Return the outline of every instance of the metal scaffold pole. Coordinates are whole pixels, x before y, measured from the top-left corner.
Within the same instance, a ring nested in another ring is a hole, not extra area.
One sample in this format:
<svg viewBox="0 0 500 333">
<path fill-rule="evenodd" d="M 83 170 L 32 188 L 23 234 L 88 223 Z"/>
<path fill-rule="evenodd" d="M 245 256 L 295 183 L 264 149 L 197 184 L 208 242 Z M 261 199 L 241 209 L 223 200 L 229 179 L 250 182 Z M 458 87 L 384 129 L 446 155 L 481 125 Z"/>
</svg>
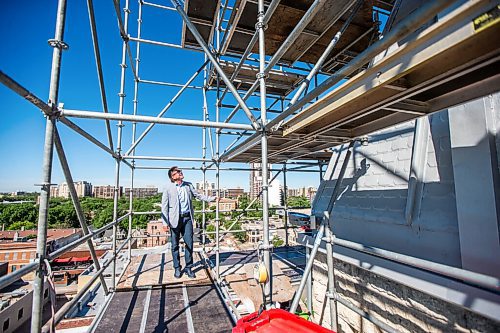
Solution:
<svg viewBox="0 0 500 333">
<path fill-rule="evenodd" d="M 312 315 L 313 311 L 312 298 L 313 291 L 312 293 L 312 271 L 308 276 L 306 282 L 306 294 L 307 300 L 306 298 L 308 312 Z M 306 246 L 305 248 L 306 256 L 306 262 L 309 262 L 311 252 L 310 248 Z"/>
<path fill-rule="evenodd" d="M 134 196 L 133 196 L 135 172 L 135 160 L 132 160 L 131 163 L 133 167 L 130 169 L 131 175 L 130 185 L 129 202 L 129 210 L 131 213 L 128 220 L 128 237 L 129 241 L 128 248 L 128 260 L 131 261 L 132 253 L 132 233 L 133 211 L 133 202 Z M 138 112 L 139 78 L 134 80 L 134 89 L 133 110 L 133 114 L 137 116 Z M 137 30 L 138 38 L 142 37 L 141 36 L 142 20 L 142 1 L 138 1 L 138 9 Z M 135 155 L 135 154 L 137 123 L 133 121 L 132 126 L 132 138 L 131 147 L 135 147 L 132 149 L 130 149 L 130 154 Z M 137 43 L 136 48 L 136 52 L 135 65 L 137 77 L 139 75 L 140 59 L 140 43 Z"/>
<path fill-rule="evenodd" d="M 125 94 L 125 77 L 126 71 L 127 43 L 126 36 L 121 36 L 124 38 L 122 48 L 121 74 L 121 78 L 119 98 L 119 114 L 122 115 L 124 110 Z M 115 221 L 118 217 L 118 201 L 120 194 L 120 175 L 121 157 L 116 159 L 115 185 L 114 192 L 113 219 Z M 117 235 L 118 225 L 113 225 L 113 255 L 115 258 L 112 265 L 112 284 L 113 288 L 116 288 L 116 269 L 117 247 Z M 117 145 L 116 152 L 120 157 L 121 153 L 122 129 L 124 125 L 122 121 L 119 121 L 117 125 L 118 129 L 117 138 Z M 126 33 L 128 29 L 129 9 L 129 1 L 126 0 L 124 11 L 124 33 Z M 117 15 L 119 15 L 118 11 Z"/>
<path fill-rule="evenodd" d="M 284 217 L 285 237 L 285 246 L 289 247 L 288 223 L 288 206 L 287 202 L 288 196 L 286 172 L 287 172 L 286 163 L 284 163 L 283 166 L 283 197 Z"/>
<path fill-rule="evenodd" d="M 205 163 L 206 155 L 206 144 L 207 128 L 203 126 L 202 131 L 202 158 L 204 161 L 202 162 L 203 184 L 203 190 L 205 195 L 208 195 L 206 183 L 207 183 L 206 176 L 206 161 Z M 202 91 L 203 101 L 203 117 L 204 121 L 208 121 L 208 116 L 207 91 L 207 84 L 208 86 L 207 74 L 208 70 L 207 66 L 204 66 L 204 83 Z M 205 234 L 206 226 L 206 204 L 203 200 L 202 205 L 203 212 L 202 214 L 201 237 L 203 252 L 205 252 L 206 244 L 206 232 Z M 206 55 L 205 60 L 206 62 Z"/>
<path fill-rule="evenodd" d="M 331 235 L 330 226 L 330 216 L 340 191 L 341 184 L 343 180 L 351 154 L 351 150 L 354 145 L 354 141 L 352 141 L 349 146 L 333 191 L 328 207 L 324 212 L 324 216 L 315 238 L 314 244 L 304 270 L 302 278 L 291 305 L 290 312 L 293 313 L 297 310 L 301 296 L 307 281 L 310 275 L 316 254 L 320 246 L 326 230 L 327 235 Z M 328 267 L 329 295 L 334 295 L 334 284 L 333 269 L 333 261 L 328 263 Z M 330 298 L 330 310 L 333 310 L 332 303 L 332 298 Z M 336 311 L 332 318 L 337 316 Z"/>
<path fill-rule="evenodd" d="M 259 0 L 258 5 L 258 10 L 257 23 L 256 27 L 259 32 L 259 72 L 257 75 L 260 85 L 260 101 L 262 129 L 261 136 L 261 146 L 262 150 L 261 154 L 262 162 L 262 181 L 263 221 L 263 242 L 262 247 L 264 264 L 267 270 L 269 278 L 264 287 L 264 307 L 269 307 L 272 302 L 272 266 L 271 249 L 269 237 L 269 214 L 268 179 L 269 175 L 268 166 L 268 151 L 267 134 L 265 130 L 265 126 L 267 122 L 266 107 L 266 88 L 265 39 L 264 32 L 265 28 L 264 19 L 265 13 L 263 0 Z"/>
<path fill-rule="evenodd" d="M 220 284 L 221 279 L 220 272 L 220 241 L 219 237 L 220 227 L 220 217 L 219 204 L 220 203 L 216 202 L 216 215 L 215 219 L 216 227 L 216 276 Z M 215 141 L 216 180 L 216 193 L 218 200 L 220 197 L 220 135 L 220 131 L 217 131 Z M 216 103 L 215 107 L 216 109 L 216 122 L 219 122 L 220 118 L 220 76 L 218 72 L 217 77 L 217 84 Z M 220 46 L 220 26 L 222 18 L 219 13 L 217 17 L 216 28 L 216 49 L 219 50 Z M 217 61 L 220 59 L 218 57 Z"/>
<path fill-rule="evenodd" d="M 36 271 L 33 286 L 33 301 L 32 306 L 31 329 L 31 333 L 37 333 L 41 331 L 44 299 L 44 261 L 46 254 L 46 250 L 48 219 L 48 214 L 52 169 L 54 143 L 55 117 L 48 115 L 46 121 L 45 138 L 43 160 L 43 179 L 40 197 L 37 240 L 37 248 L 36 257 L 39 261 L 39 265 Z M 49 97 L 49 105 L 53 111 L 57 108 L 62 51 L 68 47 L 63 41 L 66 12 L 66 0 L 58 0 L 57 18 L 54 39 L 49 40 L 49 44 L 54 48 L 53 51 L 50 86 Z"/>
<path fill-rule="evenodd" d="M 87 224 L 83 210 L 79 200 L 71 172 L 64 150 L 57 128 L 54 128 L 54 142 L 61 165 L 66 181 L 68 188 L 69 193 L 73 203 L 77 217 L 81 226 L 83 234 L 87 236 L 90 232 L 89 228 Z M 92 259 L 96 271 L 99 271 L 101 267 L 93 244 L 90 238 L 87 243 Z M 101 284 L 106 295 L 108 295 L 108 290 L 107 285 L 103 276 L 101 274 L 100 278 Z"/>
</svg>

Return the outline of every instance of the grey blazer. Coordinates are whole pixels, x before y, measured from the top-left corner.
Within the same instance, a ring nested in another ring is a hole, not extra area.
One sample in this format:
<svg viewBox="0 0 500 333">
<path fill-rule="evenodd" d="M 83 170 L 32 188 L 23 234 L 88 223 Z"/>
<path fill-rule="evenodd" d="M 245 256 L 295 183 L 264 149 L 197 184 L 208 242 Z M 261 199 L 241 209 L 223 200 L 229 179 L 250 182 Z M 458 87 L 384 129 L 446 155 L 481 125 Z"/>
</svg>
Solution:
<svg viewBox="0 0 500 333">
<path fill-rule="evenodd" d="M 162 197 L 161 212 L 163 223 L 172 227 L 177 228 L 180 214 L 180 205 L 178 195 L 176 183 L 168 182 L 164 188 Z M 201 201 L 211 202 L 215 200 L 215 197 L 208 196 L 198 193 L 190 182 L 184 182 L 184 186 L 186 186 L 188 195 L 188 201 L 190 209 L 191 218 L 194 223 L 194 212 L 192 203 L 193 197 Z"/>
</svg>

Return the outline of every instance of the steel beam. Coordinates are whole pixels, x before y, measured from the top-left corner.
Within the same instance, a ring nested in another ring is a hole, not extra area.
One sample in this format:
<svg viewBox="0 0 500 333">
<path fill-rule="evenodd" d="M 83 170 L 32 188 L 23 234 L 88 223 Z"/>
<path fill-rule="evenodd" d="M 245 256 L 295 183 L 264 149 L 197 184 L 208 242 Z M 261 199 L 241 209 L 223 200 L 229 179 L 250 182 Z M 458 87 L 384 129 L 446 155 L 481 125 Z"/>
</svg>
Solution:
<svg viewBox="0 0 500 333">
<path fill-rule="evenodd" d="M 208 159 L 199 158 L 179 157 L 173 157 L 153 156 L 144 156 L 132 155 L 122 156 L 123 159 L 142 160 L 155 160 L 176 161 L 181 161 L 202 162 L 211 162 L 214 160 Z"/>
<path fill-rule="evenodd" d="M 127 36 L 129 16 L 130 11 L 129 8 L 129 0 L 125 0 L 124 17 L 124 24 L 122 23 L 121 16 L 118 11 L 119 7 L 119 0 L 113 0 L 119 24 L 121 34 L 123 39 L 122 47 L 121 74 L 118 116 L 124 116 L 125 92 L 126 60 L 128 53 L 130 60 L 131 66 L 133 66 L 132 58 L 129 46 L 128 41 L 125 37 Z M 118 215 L 118 205 L 120 186 L 120 175 L 121 159 L 115 159 L 116 163 L 115 170 L 115 183 L 113 203 L 113 220 L 116 220 Z M 122 142 L 122 133 L 123 126 L 122 119 L 118 119 L 117 144 L 116 153 L 121 156 Z M 116 224 L 113 227 L 113 244 L 112 249 L 114 258 L 116 259 L 117 253 L 117 232 L 118 228 Z M 116 289 L 116 260 L 113 260 L 112 269 L 112 287 Z M 133 68 L 134 75 L 137 81 L 138 80 L 135 69 Z"/>
<path fill-rule="evenodd" d="M 60 118 L 59 121 L 77 133 L 81 135 L 88 140 L 93 143 L 100 148 L 108 153 L 115 158 L 119 158 L 119 157 L 116 153 L 87 132 L 77 125 L 68 119 L 64 118 Z"/>
<path fill-rule="evenodd" d="M 25 88 L 6 74 L 2 71 L 0 71 L 0 82 L 13 91 L 34 105 L 42 111 L 46 115 L 51 115 L 53 112 L 52 108 L 46 103 Z"/>
<path fill-rule="evenodd" d="M 108 111 L 107 99 L 105 89 L 103 73 L 102 69 L 100 51 L 99 47 L 97 30 L 94 13 L 93 0 L 87 0 L 87 5 L 89 17 L 91 31 L 95 58 L 100 91 L 101 95 L 101 100 L 104 112 L 107 113 Z M 109 120 L 106 120 L 106 128 L 108 139 L 110 149 L 113 150 L 113 142 L 110 124 Z"/>
<path fill-rule="evenodd" d="M 121 18 L 120 7 L 120 0 L 113 0 L 115 12 L 116 13 L 120 34 L 124 43 L 124 51 L 128 56 L 133 75 L 135 80 L 139 79 L 135 68 L 134 66 L 132 54 L 130 48 L 128 44 L 129 39 L 128 32 L 128 18 L 130 11 L 128 6 L 128 2 L 127 0 L 124 10 L 123 8 L 124 14 L 124 18 L 125 24 Z M 125 65 L 125 60 L 122 59 L 122 67 L 124 63 Z"/>
<path fill-rule="evenodd" d="M 196 71 L 182 87 L 177 93 L 167 104 L 157 116 L 157 118 L 161 118 L 175 102 L 182 94 L 186 89 L 194 80 L 203 69 L 207 65 L 208 61 L 205 61 L 201 67 Z M 151 123 L 143 132 L 139 137 L 132 145 L 129 149 L 124 155 L 129 155 L 155 125 L 155 123 Z M 134 115 L 136 114 L 134 111 Z"/>
<path fill-rule="evenodd" d="M 281 58 L 295 41 L 303 30 L 304 30 L 316 14 L 323 6 L 327 0 L 315 0 L 311 5 L 308 10 L 287 38 L 281 45 L 275 53 L 267 65 L 267 66 L 263 72 L 267 75 L 272 68 L 276 65 Z M 252 93 L 256 90 L 259 84 L 259 78 L 254 83 L 249 89 L 243 98 L 244 101 L 249 98 Z M 239 109 L 237 106 L 229 115 L 226 120 L 226 122 L 229 122 Z"/>
<path fill-rule="evenodd" d="M 252 124 L 252 127 L 257 130 L 260 127 L 255 118 L 250 111 L 244 101 L 239 95 L 236 89 L 232 83 L 227 77 L 214 56 L 200 34 L 199 33 L 196 28 L 182 8 L 178 0 L 171 0 L 172 4 L 176 7 L 176 9 L 197 41 L 200 45 L 218 73 L 237 101 L 238 103 L 245 112 Z"/>
<path fill-rule="evenodd" d="M 289 106 L 293 105 L 299 98 L 302 94 L 305 89 L 309 86 L 311 80 L 318 72 L 321 68 L 324 62 L 330 53 L 337 44 L 341 37 L 344 33 L 352 21 L 354 17 L 363 3 L 363 0 L 359 0 L 356 2 L 349 2 L 336 17 L 335 22 L 346 12 L 353 6 L 355 5 L 348 18 L 344 23 L 340 30 L 336 33 L 326 48 L 323 53 L 319 58 L 311 71 L 306 78 L 302 83 L 290 101 Z"/>
<path fill-rule="evenodd" d="M 266 309 L 272 307 L 272 260 L 269 235 L 269 196 L 268 188 L 269 184 L 268 179 L 269 175 L 268 168 L 268 144 L 266 131 L 261 132 L 262 187 L 263 221 L 263 242 L 261 250 L 263 251 L 263 261 L 269 276 L 263 287 L 263 297 L 264 295 L 263 305 Z M 260 97 L 261 119 L 262 124 L 265 128 L 267 121 L 266 99 L 265 44 L 265 37 L 264 28 L 265 30 L 264 18 L 265 14 L 264 9 L 264 0 L 259 0 L 258 4 L 257 23 L 256 28 L 259 33 L 259 72 L 257 75 L 260 87 Z"/>
<path fill-rule="evenodd" d="M 179 49 L 184 49 L 181 45 L 170 43 L 158 41 L 143 39 L 139 37 L 134 37 L 128 36 L 128 40 L 133 42 L 149 44 L 153 45 L 169 47 Z"/>
<path fill-rule="evenodd" d="M 175 8 L 162 5 L 157 4 L 144 1 L 142 1 L 142 5 L 146 5 L 149 6 L 163 9 L 167 10 L 176 11 L 176 9 Z"/>
<path fill-rule="evenodd" d="M 185 85 L 181 84 L 168 82 L 157 81 L 140 79 L 139 82 L 142 83 L 156 85 L 160 85 L 172 87 L 181 87 L 181 88 Z M 201 86 L 196 86 L 190 85 L 185 88 L 190 89 L 197 89 L 199 90 L 204 88 Z"/>
<path fill-rule="evenodd" d="M 326 228 L 330 228 L 330 220 L 331 212 L 339 194 L 342 181 L 344 177 L 351 154 L 351 150 L 354 145 L 354 141 L 352 141 L 349 146 L 338 177 L 327 209 L 324 214 L 320 227 L 315 237 L 314 245 L 311 251 L 310 256 L 305 269 L 299 286 L 296 292 L 289 311 L 294 314 L 297 309 L 303 290 L 311 272 L 311 271 L 316 254 L 320 246 Z M 334 288 L 334 281 L 330 284 L 332 277 L 330 274 L 333 274 L 333 266 L 328 267 L 329 281 L 329 287 Z"/>
<path fill-rule="evenodd" d="M 348 64 L 327 79 L 317 87 L 311 91 L 301 99 L 289 107 L 282 113 L 267 124 L 266 128 L 269 130 L 294 113 L 304 106 L 310 101 L 316 98 L 342 80 L 373 59 L 374 57 L 388 48 L 393 44 L 412 33 L 423 24 L 434 18 L 440 12 L 453 3 L 445 0 L 435 0 L 437 1 L 427 2 L 395 27 L 380 40 L 376 42 L 359 54 Z"/>
<path fill-rule="evenodd" d="M 54 128 L 54 142 L 59 159 L 65 178 L 68 188 L 75 210 L 77 217 L 84 235 L 88 235 L 90 233 L 76 190 L 74 183 L 61 140 L 60 139 L 57 128 Z M 99 259 L 95 251 L 95 249 L 91 239 L 88 239 L 87 243 L 94 265 L 96 270 L 100 269 Z M 103 276 L 100 277 L 101 282 L 105 295 L 108 295 L 108 289 L 105 280 Z"/>
<path fill-rule="evenodd" d="M 69 117 L 97 119 L 106 119 L 117 120 L 121 122 L 124 121 L 165 124 L 191 126 L 200 127 L 223 128 L 246 130 L 253 130 L 252 125 L 204 121 L 169 118 L 160 118 L 149 116 L 129 115 L 120 113 L 120 114 L 111 113 L 105 114 L 99 112 L 75 110 L 70 110 L 62 109 L 60 112 L 62 117 Z"/>
<path fill-rule="evenodd" d="M 44 282 L 45 275 L 44 270 L 44 261 L 46 257 L 49 204 L 52 169 L 54 141 L 55 117 L 49 115 L 46 120 L 44 151 L 43 156 L 43 180 L 40 197 L 38 223 L 37 242 L 36 259 L 39 263 L 33 283 L 33 297 L 31 323 L 31 333 L 39 333 L 42 325 Z M 52 63 L 49 96 L 49 105 L 53 110 L 57 106 L 58 100 L 59 87 L 62 52 L 68 46 L 63 42 L 66 14 L 66 0 L 59 0 L 58 4 L 56 25 L 54 38 L 48 42 L 53 48 Z"/>
<path fill-rule="evenodd" d="M 237 10 L 237 12 L 234 17 L 234 19 L 229 28 L 225 33 L 223 39 L 223 45 L 220 52 L 223 56 L 224 55 L 228 48 L 231 41 L 233 35 L 236 30 L 239 21 L 246 5 L 247 0 L 241 0 L 239 7 L 233 9 L 233 12 Z M 234 79 L 232 76 L 231 81 Z M 254 35 L 253 31 L 251 35 Z M 244 61 L 243 57 L 241 61 Z"/>
</svg>

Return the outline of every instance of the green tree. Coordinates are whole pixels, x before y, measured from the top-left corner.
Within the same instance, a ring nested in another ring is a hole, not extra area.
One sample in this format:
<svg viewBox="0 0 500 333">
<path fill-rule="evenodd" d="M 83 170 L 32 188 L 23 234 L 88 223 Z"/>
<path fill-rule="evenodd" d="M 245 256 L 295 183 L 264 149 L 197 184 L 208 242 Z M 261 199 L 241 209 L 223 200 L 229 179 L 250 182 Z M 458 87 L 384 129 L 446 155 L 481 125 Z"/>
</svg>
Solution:
<svg viewBox="0 0 500 333">
<path fill-rule="evenodd" d="M 284 242 L 279 236 L 275 235 L 274 236 L 272 240 L 273 247 L 279 247 L 283 245 L 284 243 Z"/>
<path fill-rule="evenodd" d="M 288 207 L 310 207 L 311 204 L 308 198 L 304 196 L 292 196 L 287 198 L 287 203 Z"/>
<path fill-rule="evenodd" d="M 32 203 L 25 203 L 21 204 L 0 204 L 0 224 L 3 224 L 8 229 L 13 223 L 26 221 L 36 223 L 38 219 L 38 210 L 36 205 Z"/>
<path fill-rule="evenodd" d="M 64 228 L 79 227 L 80 225 L 72 202 L 70 199 L 66 199 L 54 198 L 54 200 L 50 200 L 49 205 L 48 219 L 48 223 L 50 228 Z"/>
<path fill-rule="evenodd" d="M 258 199 L 249 209 L 260 209 L 256 211 L 254 210 L 244 212 L 243 216 L 248 217 L 262 218 L 263 215 L 262 210 L 259 210 L 263 207 Z M 240 196 L 238 199 L 238 207 L 242 209 L 246 209 L 252 200 L 247 196 Z M 230 215 L 234 218 L 235 218 L 241 214 L 243 213 L 241 212 L 234 212 Z"/>
<path fill-rule="evenodd" d="M 13 223 L 6 229 L 9 230 L 20 230 L 24 227 L 25 230 L 30 230 L 35 229 L 37 228 L 37 224 L 33 222 L 27 221 L 18 221 Z"/>
</svg>

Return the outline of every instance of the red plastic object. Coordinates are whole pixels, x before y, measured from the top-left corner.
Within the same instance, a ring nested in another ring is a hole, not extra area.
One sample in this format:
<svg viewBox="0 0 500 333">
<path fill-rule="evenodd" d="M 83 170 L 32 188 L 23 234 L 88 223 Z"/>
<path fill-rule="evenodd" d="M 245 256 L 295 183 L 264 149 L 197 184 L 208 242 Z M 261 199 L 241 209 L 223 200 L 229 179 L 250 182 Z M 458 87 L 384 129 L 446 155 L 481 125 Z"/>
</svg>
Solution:
<svg viewBox="0 0 500 333">
<path fill-rule="evenodd" d="M 262 312 L 260 316 L 256 312 L 239 319 L 235 327 L 233 328 L 232 333 L 336 333 L 314 323 L 313 323 L 281 309 L 270 309 Z"/>
</svg>

